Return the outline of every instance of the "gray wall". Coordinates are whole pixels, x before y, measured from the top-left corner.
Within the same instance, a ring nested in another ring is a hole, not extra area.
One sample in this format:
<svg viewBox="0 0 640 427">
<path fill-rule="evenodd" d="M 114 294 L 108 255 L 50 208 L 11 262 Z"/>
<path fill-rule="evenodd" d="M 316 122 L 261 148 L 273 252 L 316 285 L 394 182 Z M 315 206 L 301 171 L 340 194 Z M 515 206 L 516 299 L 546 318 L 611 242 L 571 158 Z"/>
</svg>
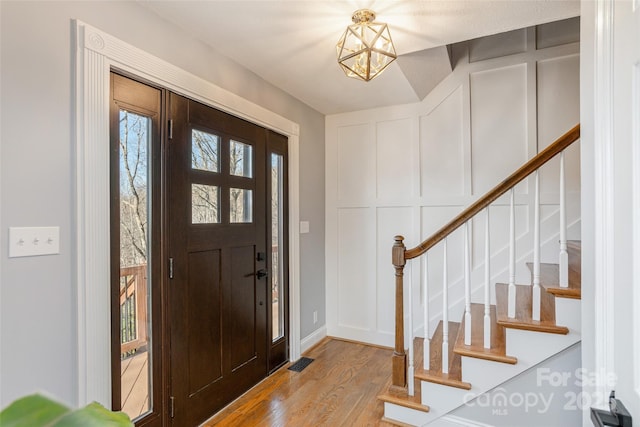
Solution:
<svg viewBox="0 0 640 427">
<path fill-rule="evenodd" d="M 75 224 L 73 219 L 72 60 L 71 19 L 77 18 L 289 119 L 300 124 L 300 217 L 310 223 L 310 233 L 301 235 L 301 337 L 306 336 L 324 324 L 325 301 L 324 288 L 324 116 L 199 42 L 183 31 L 170 25 L 136 2 L 15 2 L 2 0 L 0 4 L 1 34 L 0 135 L 1 139 L 0 188 L 0 226 L 2 243 L 0 247 L 0 407 L 17 397 L 36 390 L 46 391 L 73 405 L 77 400 L 77 354 L 76 294 L 73 282 L 73 255 L 71 248 Z M 8 259 L 8 228 L 12 226 L 61 226 L 61 255 Z M 314 325 L 312 314 L 317 309 L 319 322 Z"/>
</svg>

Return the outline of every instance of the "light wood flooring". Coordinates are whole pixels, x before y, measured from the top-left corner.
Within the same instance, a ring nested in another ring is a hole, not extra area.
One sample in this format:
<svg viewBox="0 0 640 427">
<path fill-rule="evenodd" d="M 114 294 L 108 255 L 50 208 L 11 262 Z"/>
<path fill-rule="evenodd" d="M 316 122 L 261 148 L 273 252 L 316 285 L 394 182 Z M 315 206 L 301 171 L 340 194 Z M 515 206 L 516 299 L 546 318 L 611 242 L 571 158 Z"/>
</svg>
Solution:
<svg viewBox="0 0 640 427">
<path fill-rule="evenodd" d="M 273 374 L 206 422 L 203 426 L 296 426 L 353 426 L 357 427 L 374 426 L 389 427 L 395 425 L 380 420 L 383 416 L 383 403 L 376 398 L 390 382 L 392 350 L 333 339 L 326 339 L 303 355 L 315 359 L 310 365 L 299 373 L 287 369 L 288 365 Z"/>
</svg>

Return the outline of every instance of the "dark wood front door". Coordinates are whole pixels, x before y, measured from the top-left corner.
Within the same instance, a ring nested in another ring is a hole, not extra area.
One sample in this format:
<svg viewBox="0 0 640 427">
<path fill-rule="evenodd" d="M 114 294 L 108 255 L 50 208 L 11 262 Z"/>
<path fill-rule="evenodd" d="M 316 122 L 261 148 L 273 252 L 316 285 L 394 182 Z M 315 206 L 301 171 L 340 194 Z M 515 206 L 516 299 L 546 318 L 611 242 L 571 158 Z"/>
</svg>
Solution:
<svg viewBox="0 0 640 427">
<path fill-rule="evenodd" d="M 269 327 L 267 323 L 267 307 L 270 296 L 267 257 L 266 157 L 268 132 L 263 128 L 177 95 L 170 93 L 168 109 L 171 126 L 167 161 L 169 174 L 167 207 L 169 274 L 169 293 L 171 380 L 170 391 L 172 424 L 178 426 L 193 426 L 202 422 L 265 377 L 268 372 Z"/>
</svg>

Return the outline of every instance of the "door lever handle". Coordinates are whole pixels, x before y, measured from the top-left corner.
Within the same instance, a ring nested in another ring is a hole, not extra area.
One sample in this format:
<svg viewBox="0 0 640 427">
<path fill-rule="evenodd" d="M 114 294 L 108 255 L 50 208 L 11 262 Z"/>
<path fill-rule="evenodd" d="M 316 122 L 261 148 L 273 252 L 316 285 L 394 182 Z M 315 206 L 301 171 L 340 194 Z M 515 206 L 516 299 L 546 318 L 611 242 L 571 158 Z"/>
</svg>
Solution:
<svg viewBox="0 0 640 427">
<path fill-rule="evenodd" d="M 258 279 L 262 279 L 268 277 L 268 271 L 265 269 L 259 269 L 255 274 L 255 275 L 257 278 Z"/>
<path fill-rule="evenodd" d="M 603 410 L 592 408 L 590 409 L 591 415 L 591 419 L 594 425 L 598 427 L 610 426 L 619 427 L 632 427 L 632 417 L 621 401 L 615 398 L 615 391 L 611 391 L 609 399 L 609 412 Z"/>
</svg>

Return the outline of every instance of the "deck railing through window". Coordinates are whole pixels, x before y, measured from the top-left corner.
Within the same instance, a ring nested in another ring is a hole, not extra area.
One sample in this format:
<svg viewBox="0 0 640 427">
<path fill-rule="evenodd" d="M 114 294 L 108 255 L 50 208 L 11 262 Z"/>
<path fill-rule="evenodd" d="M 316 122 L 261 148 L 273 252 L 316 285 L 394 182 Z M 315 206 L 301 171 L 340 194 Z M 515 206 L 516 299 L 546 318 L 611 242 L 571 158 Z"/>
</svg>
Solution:
<svg viewBox="0 0 640 427">
<path fill-rule="evenodd" d="M 121 340 L 121 357 L 125 358 L 134 354 L 145 347 L 147 343 L 147 265 L 139 265 L 121 268 L 120 271 Z"/>
</svg>

